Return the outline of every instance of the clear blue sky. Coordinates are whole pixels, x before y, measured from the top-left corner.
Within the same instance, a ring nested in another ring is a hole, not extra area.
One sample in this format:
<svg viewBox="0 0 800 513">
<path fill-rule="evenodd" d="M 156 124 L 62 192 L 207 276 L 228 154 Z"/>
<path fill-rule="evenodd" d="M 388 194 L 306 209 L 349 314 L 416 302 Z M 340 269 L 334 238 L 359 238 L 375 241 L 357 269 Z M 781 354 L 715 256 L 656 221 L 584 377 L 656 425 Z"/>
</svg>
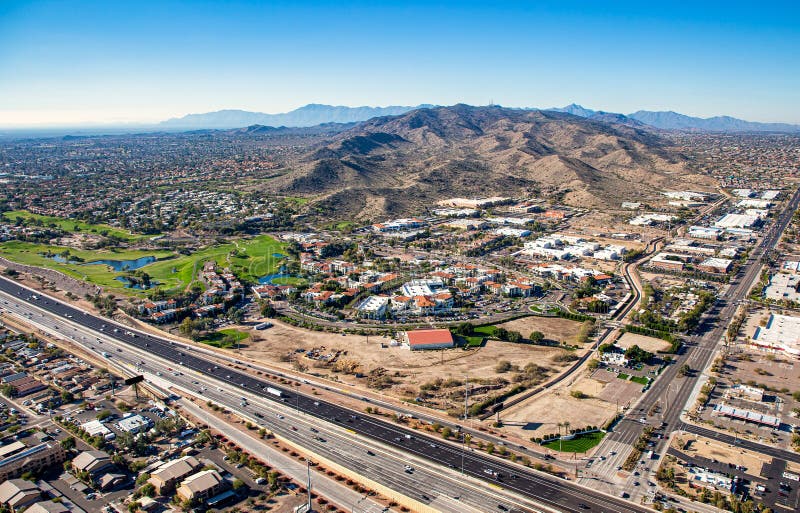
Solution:
<svg viewBox="0 0 800 513">
<path fill-rule="evenodd" d="M 640 109 L 673 110 L 703 117 L 725 113 L 750 120 L 800 122 L 800 2 L 657 2 L 653 1 L 453 2 L 312 2 L 298 2 L 102 0 L 28 1 L 1 0 L 0 5 L 0 126 L 47 124 L 149 122 L 189 113 L 231 108 L 280 113 L 311 102 L 345 105 L 487 104 L 491 101 L 506 106 L 552 107 L 575 102 L 591 108 L 627 113 Z"/>
</svg>

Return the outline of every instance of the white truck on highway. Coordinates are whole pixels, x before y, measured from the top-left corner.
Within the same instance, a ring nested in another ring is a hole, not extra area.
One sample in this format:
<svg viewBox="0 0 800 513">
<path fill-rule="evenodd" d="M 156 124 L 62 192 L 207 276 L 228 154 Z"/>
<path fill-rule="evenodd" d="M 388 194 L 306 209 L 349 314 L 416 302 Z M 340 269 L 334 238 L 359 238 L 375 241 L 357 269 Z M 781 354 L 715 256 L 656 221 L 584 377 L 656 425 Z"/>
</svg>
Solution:
<svg viewBox="0 0 800 513">
<path fill-rule="evenodd" d="M 279 397 L 283 397 L 283 395 L 282 391 L 272 387 L 267 387 L 266 391 L 270 394 Z"/>
</svg>

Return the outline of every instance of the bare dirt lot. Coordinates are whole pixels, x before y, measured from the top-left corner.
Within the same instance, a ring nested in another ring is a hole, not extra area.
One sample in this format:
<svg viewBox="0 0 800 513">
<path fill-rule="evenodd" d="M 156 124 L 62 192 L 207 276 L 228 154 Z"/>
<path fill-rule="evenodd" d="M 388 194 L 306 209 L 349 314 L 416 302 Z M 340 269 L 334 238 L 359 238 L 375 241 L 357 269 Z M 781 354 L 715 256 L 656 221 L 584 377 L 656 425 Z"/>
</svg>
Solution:
<svg viewBox="0 0 800 513">
<path fill-rule="evenodd" d="M 503 432 L 510 431 L 521 438 L 539 437 L 548 433 L 554 433 L 558 431 L 558 423 L 567 422 L 574 428 L 578 428 L 591 425 L 601 426 L 614 412 L 614 406 L 602 400 L 593 398 L 579 399 L 572 397 L 567 389 L 561 389 L 545 395 L 539 396 L 527 402 L 504 413 L 501 417 L 504 424 Z M 576 388 L 588 394 L 599 393 L 602 386 L 595 383 L 579 381 Z"/>
<path fill-rule="evenodd" d="M 550 377 L 572 363 L 568 361 L 558 361 L 557 356 L 570 354 L 563 348 L 510 343 L 488 340 L 483 347 L 467 350 L 459 348 L 440 351 L 412 351 L 402 346 L 391 346 L 388 338 L 373 336 L 345 335 L 308 331 L 273 320 L 275 326 L 265 331 L 249 330 L 250 340 L 244 342 L 242 354 L 253 359 L 288 369 L 303 366 L 310 373 L 367 388 L 367 379 L 356 377 L 356 372 L 365 375 L 380 369 L 396 383 L 382 390 L 383 393 L 402 398 L 416 397 L 420 386 L 439 379 L 463 380 L 467 375 L 471 383 L 504 380 L 510 383 L 483 392 L 496 392 L 510 385 L 515 371 L 531 363 L 550 370 Z M 575 336 L 577 323 L 560 319 L 543 319 L 546 323 L 528 324 L 556 336 L 560 327 L 567 336 Z M 508 361 L 511 367 L 508 372 L 498 372 L 497 366 L 500 361 Z M 338 354 L 334 362 L 326 362 L 318 358 Z M 469 396 L 479 401 L 481 392 L 477 387 Z M 307 351 L 314 351 L 315 358 L 304 356 Z"/>
<path fill-rule="evenodd" d="M 570 344 L 574 344 L 582 323 L 557 317 L 543 317 L 531 316 L 502 323 L 497 325 L 508 330 L 520 332 L 524 337 L 528 337 L 532 331 L 539 331 L 543 333 L 546 339 Z"/>
<path fill-rule="evenodd" d="M 616 345 L 624 349 L 627 349 L 635 345 L 646 351 L 654 353 L 661 351 L 665 351 L 670 348 L 670 344 L 663 340 L 638 334 L 630 333 L 625 333 L 617 339 Z"/>
<path fill-rule="evenodd" d="M 641 396 L 642 385 L 641 384 L 617 378 L 615 373 L 602 369 L 598 369 L 592 375 L 593 379 L 606 384 L 601 391 L 596 394 L 596 397 L 616 406 L 622 407 L 632 403 Z"/>
<path fill-rule="evenodd" d="M 697 456 L 745 467 L 749 475 L 759 476 L 762 465 L 770 463 L 773 458 L 758 453 L 720 443 L 708 438 L 685 434 L 676 436 L 673 440 L 672 446 L 690 456 Z"/>
<path fill-rule="evenodd" d="M 513 407 L 501 414 L 506 430 L 514 431 L 517 436 L 528 438 L 556 432 L 558 428 L 558 423 L 568 421 L 573 428 L 589 426 L 600 426 L 615 414 L 615 405 L 599 398 L 610 388 L 616 388 L 618 384 L 611 381 L 607 382 L 590 377 L 584 373 L 569 379 L 566 384 Z M 577 390 L 589 397 L 581 399 L 571 396 Z M 614 378 L 623 388 L 626 383 Z"/>
</svg>

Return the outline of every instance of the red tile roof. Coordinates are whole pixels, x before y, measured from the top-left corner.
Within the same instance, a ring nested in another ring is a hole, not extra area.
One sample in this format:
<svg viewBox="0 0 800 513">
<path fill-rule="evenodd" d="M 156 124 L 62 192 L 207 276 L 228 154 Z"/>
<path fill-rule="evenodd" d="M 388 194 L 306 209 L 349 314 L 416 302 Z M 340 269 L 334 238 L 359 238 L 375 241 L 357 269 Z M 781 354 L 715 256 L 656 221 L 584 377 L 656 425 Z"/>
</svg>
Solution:
<svg viewBox="0 0 800 513">
<path fill-rule="evenodd" d="M 406 332 L 410 346 L 420 345 L 441 344 L 447 344 L 451 345 L 454 343 L 452 335 L 450 331 L 446 329 L 425 329 Z"/>
</svg>

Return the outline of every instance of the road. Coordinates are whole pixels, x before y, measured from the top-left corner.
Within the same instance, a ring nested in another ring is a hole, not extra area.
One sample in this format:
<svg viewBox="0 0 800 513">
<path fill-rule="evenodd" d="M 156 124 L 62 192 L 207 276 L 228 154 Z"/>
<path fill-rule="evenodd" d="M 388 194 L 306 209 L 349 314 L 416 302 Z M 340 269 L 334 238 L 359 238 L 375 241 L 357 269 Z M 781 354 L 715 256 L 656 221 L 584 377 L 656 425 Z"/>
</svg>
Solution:
<svg viewBox="0 0 800 513">
<path fill-rule="evenodd" d="M 175 392 L 218 404 L 296 444 L 346 467 L 355 469 L 373 479 L 399 491 L 404 495 L 436 507 L 440 511 L 453 512 L 490 510 L 500 504 L 508 505 L 511 511 L 536 511 L 541 509 L 525 503 L 501 490 L 487 489 L 484 484 L 477 481 L 470 487 L 463 476 L 450 470 L 446 476 L 442 476 L 442 469 L 426 460 L 415 461 L 413 474 L 404 472 L 404 466 L 412 461 L 408 455 L 399 451 L 389 451 L 387 447 L 368 438 L 355 440 L 349 423 L 324 423 L 299 411 L 288 397 L 286 402 L 267 399 L 246 389 L 242 390 L 230 384 L 198 373 L 137 348 L 126 345 L 103 332 L 95 333 L 68 322 L 44 314 L 33 305 L 10 302 L 2 305 L 6 310 L 23 318 L 38 329 L 55 333 L 74 342 L 85 340 L 89 350 L 93 351 L 127 375 L 143 374 L 149 383 L 159 390 Z M 235 426 L 223 427 L 218 419 L 199 417 L 231 439 L 236 439 L 240 434 Z M 367 511 L 380 511 L 380 507 L 369 508 L 369 501 L 360 503 L 359 509 L 368 508 Z M 267 457 L 269 465 L 277 464 L 273 458 Z M 214 360 L 208 364 L 213 365 L 218 362 Z"/>
<path fill-rule="evenodd" d="M 484 421 L 498 411 L 506 409 L 522 402 L 562 382 L 585 364 L 588 359 L 594 356 L 595 351 L 591 350 L 574 362 L 570 367 L 548 382 L 531 390 L 514 396 L 503 402 L 497 404 L 492 411 L 482 414 L 479 418 Z M 660 237 L 649 242 L 642 257 L 636 261 L 623 264 L 623 275 L 629 287 L 631 294 L 625 302 L 610 319 L 614 321 L 623 321 L 628 314 L 639 302 L 641 298 L 641 288 L 637 286 L 632 274 L 643 258 L 652 254 L 656 250 Z M 605 342 L 611 334 L 619 328 L 611 327 L 606 327 L 596 340 L 592 348 L 595 349 Z"/>
<path fill-rule="evenodd" d="M 399 487 L 422 503 L 434 504 L 443 494 L 438 489 L 436 498 L 423 491 L 428 500 L 420 495 L 421 490 L 432 490 L 431 483 L 439 481 L 449 472 L 463 468 L 464 475 L 491 484 L 495 492 L 488 492 L 486 488 L 479 494 L 478 511 L 501 511 L 505 508 L 521 511 L 541 510 L 547 507 L 560 511 L 644 512 L 644 508 L 542 473 L 478 452 L 464 451 L 460 447 L 377 418 L 372 418 L 311 396 L 306 396 L 272 382 L 227 368 L 213 365 L 192 347 L 132 330 L 109 319 L 94 316 L 4 278 L 0 278 L 0 290 L 8 296 L 3 308 L 26 305 L 34 311 L 28 318 L 34 317 L 36 321 L 57 318 L 60 324 L 51 329 L 61 332 L 66 324 L 76 325 L 87 334 L 75 341 L 90 346 L 100 338 L 124 343 L 122 353 L 135 350 L 143 362 L 153 358 L 168 362 L 183 373 L 194 372 L 205 382 L 221 382 L 237 392 L 222 395 L 221 400 L 227 400 L 241 393 L 257 396 L 266 403 L 270 402 L 284 409 L 292 405 L 298 412 L 314 418 L 315 426 L 338 425 L 381 445 L 399 451 L 405 458 L 412 457 L 432 465 L 433 471 L 427 477 L 409 484 L 398 480 L 406 476 L 390 475 L 384 484 L 394 489 Z M 455 495 L 464 500 L 464 479 L 459 477 L 455 482 Z M 279 388 L 287 399 L 287 404 L 266 391 L 267 387 Z M 363 473 L 362 461 L 344 461 L 344 466 Z M 305 446 L 313 443 L 314 437 L 310 432 L 299 436 L 299 442 Z M 168 372 L 161 377 L 178 386 L 187 384 Z M 458 502 L 448 509 L 437 502 L 435 508 L 445 511 L 465 511 Z M 378 458 L 377 462 L 382 469 L 395 464 Z M 543 506 L 526 506 L 525 498 Z M 117 359 L 120 353 L 115 350 L 105 352 Z M 349 435 L 345 443 L 352 444 L 355 437 Z M 511 492 L 520 498 L 513 500 L 506 492 Z M 377 474 L 372 477 L 378 480 L 384 476 Z"/>
<path fill-rule="evenodd" d="M 747 262 L 733 278 L 727 289 L 703 317 L 694 335 L 690 336 L 681 353 L 677 355 L 672 365 L 668 366 L 638 403 L 604 440 L 598 448 L 596 454 L 604 456 L 605 460 L 593 462 L 588 476 L 579 481 L 588 486 L 593 483 L 601 489 L 614 494 L 625 492 L 633 497 L 641 495 L 646 487 L 640 485 L 658 465 L 656 461 L 646 462 L 637 466 L 636 472 L 640 474 L 617 474 L 617 467 L 621 466 L 645 426 L 638 419 L 645 417 L 656 405 L 660 405 L 662 414 L 658 419 L 646 419 L 651 423 L 656 420 L 666 423 L 665 432 L 678 429 L 681 424 L 681 414 L 687 409 L 704 371 L 710 363 L 719 343 L 723 338 L 729 322 L 733 317 L 739 301 L 745 298 L 750 288 L 760 277 L 761 257 L 775 246 L 800 203 L 800 189 L 798 189 L 757 245 L 752 250 Z M 679 375 L 678 370 L 685 363 L 696 371 L 684 378 Z M 714 431 L 706 434 L 711 438 L 722 440 L 727 436 Z M 664 452 L 664 442 L 660 441 L 653 449 L 658 454 Z"/>
</svg>

